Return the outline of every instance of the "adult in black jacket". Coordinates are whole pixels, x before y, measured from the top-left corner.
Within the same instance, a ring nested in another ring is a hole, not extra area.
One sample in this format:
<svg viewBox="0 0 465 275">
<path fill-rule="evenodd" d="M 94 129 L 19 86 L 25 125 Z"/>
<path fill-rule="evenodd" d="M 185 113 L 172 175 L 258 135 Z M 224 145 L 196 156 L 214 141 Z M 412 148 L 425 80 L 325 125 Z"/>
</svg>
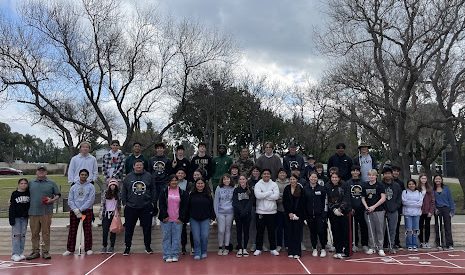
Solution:
<svg viewBox="0 0 465 275">
<path fill-rule="evenodd" d="M 289 179 L 290 184 L 284 188 L 283 197 L 283 204 L 286 216 L 286 220 L 288 224 L 287 228 L 289 233 L 288 240 L 288 257 L 290 258 L 299 259 L 301 256 L 301 249 L 302 233 L 305 216 L 305 199 L 304 192 L 302 186 L 298 184 L 299 176 L 293 173 Z"/>
<path fill-rule="evenodd" d="M 320 257 L 324 257 L 326 256 L 327 232 L 326 230 L 327 226 L 326 222 L 327 218 L 327 213 L 325 212 L 326 198 L 326 188 L 318 183 L 318 176 L 316 170 L 309 173 L 309 184 L 304 186 L 305 208 L 306 217 L 308 228 L 309 226 L 311 243 L 313 248 L 312 256 L 318 256 L 317 245 L 319 240 L 322 248 L 320 252 Z"/>
<path fill-rule="evenodd" d="M 247 183 L 247 178 L 243 173 L 239 178 L 239 184 L 234 190 L 233 195 L 233 199 L 234 217 L 236 224 L 237 241 L 238 247 L 237 257 L 245 257 L 249 256 L 247 249 L 249 238 L 250 220 L 251 222 L 252 210 L 253 194 Z"/>
<path fill-rule="evenodd" d="M 178 185 L 178 180 L 176 175 L 170 175 L 168 187 L 162 189 L 159 199 L 159 212 L 158 219 L 160 220 L 163 233 L 162 247 L 163 251 L 163 260 L 167 262 L 177 262 L 179 258 L 181 239 L 181 234 L 183 222 L 186 222 L 186 212 L 188 196 L 187 191 L 182 190 Z"/>
<path fill-rule="evenodd" d="M 328 213 L 331 224 L 331 228 L 333 235 L 334 245 L 336 249 L 336 253 L 334 254 L 334 258 L 341 259 L 350 256 L 350 248 L 349 236 L 351 235 L 349 231 L 349 214 L 351 210 L 350 189 L 347 184 L 343 182 L 338 172 L 333 172 L 331 176 L 329 184 L 326 186 L 328 198 Z"/>
<path fill-rule="evenodd" d="M 351 175 L 350 171 L 353 164 L 352 159 L 348 156 L 345 154 L 345 150 L 346 146 L 344 143 L 340 143 L 336 145 L 336 154 L 335 154 L 329 158 L 328 163 L 328 171 L 327 176 L 331 178 L 331 174 L 329 173 L 329 169 L 332 167 L 336 167 L 339 169 L 339 173 L 342 179 L 342 180 L 346 181 L 350 179 Z"/>
<path fill-rule="evenodd" d="M 210 221 L 215 220 L 215 216 L 212 193 L 209 187 L 203 179 L 198 179 L 195 183 L 194 189 L 190 192 L 187 208 L 187 216 L 189 219 L 194 240 L 194 259 L 199 260 L 207 257 L 207 251 Z"/>
</svg>

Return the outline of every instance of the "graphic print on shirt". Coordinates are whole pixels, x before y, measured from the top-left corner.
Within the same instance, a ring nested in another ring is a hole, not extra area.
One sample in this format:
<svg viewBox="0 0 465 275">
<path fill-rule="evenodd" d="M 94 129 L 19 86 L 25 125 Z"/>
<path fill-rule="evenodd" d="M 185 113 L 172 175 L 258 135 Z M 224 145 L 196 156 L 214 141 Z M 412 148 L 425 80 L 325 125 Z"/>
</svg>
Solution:
<svg viewBox="0 0 465 275">
<path fill-rule="evenodd" d="M 299 165 L 298 161 L 292 160 L 293 161 L 289 161 L 289 166 L 291 169 L 292 170 L 297 168 L 298 169 L 299 169 Z"/>
<path fill-rule="evenodd" d="M 19 204 L 20 203 L 26 203 L 30 202 L 30 196 L 20 196 L 16 198 L 15 201 L 15 202 Z"/>
<path fill-rule="evenodd" d="M 246 192 L 242 192 L 244 193 L 238 193 L 238 201 L 245 200 L 249 200 L 249 194 Z"/>
<path fill-rule="evenodd" d="M 85 194 L 85 190 L 83 186 L 79 186 L 77 194 L 78 199 L 79 198 L 84 198 Z"/>
<path fill-rule="evenodd" d="M 374 196 L 375 194 L 376 196 L 376 187 L 374 188 L 367 188 L 366 191 L 366 195 L 368 199 L 372 199 Z"/>
<path fill-rule="evenodd" d="M 135 195 L 144 195 L 146 192 L 146 184 L 144 182 L 140 181 L 134 181 L 132 185 L 132 190 Z"/>
<path fill-rule="evenodd" d="M 359 199 L 361 199 L 362 192 L 362 188 L 361 185 L 356 184 L 351 186 L 351 194 L 352 198 Z"/>
<path fill-rule="evenodd" d="M 386 198 L 386 200 L 391 200 L 393 196 L 393 191 L 391 187 L 387 187 L 385 190 Z"/>
<path fill-rule="evenodd" d="M 165 171 L 165 163 L 162 161 L 156 161 L 155 163 L 154 161 L 153 167 L 153 171 L 154 171 L 159 175 L 163 174 Z"/>
</svg>

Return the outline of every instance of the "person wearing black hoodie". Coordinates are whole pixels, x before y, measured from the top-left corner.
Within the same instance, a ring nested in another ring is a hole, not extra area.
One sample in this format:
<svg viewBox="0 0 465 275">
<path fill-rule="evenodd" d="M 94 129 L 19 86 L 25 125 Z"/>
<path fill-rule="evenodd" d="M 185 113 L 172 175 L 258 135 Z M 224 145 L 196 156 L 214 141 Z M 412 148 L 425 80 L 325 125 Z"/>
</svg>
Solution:
<svg viewBox="0 0 465 275">
<path fill-rule="evenodd" d="M 250 224 L 252 213 L 252 203 L 253 199 L 252 192 L 249 187 L 247 183 L 247 177 L 243 174 L 239 176 L 239 184 L 234 190 L 233 195 L 233 199 L 234 217 L 236 224 L 237 241 L 238 247 L 237 257 L 245 257 L 249 256 L 247 249 L 249 238 L 249 232 Z"/>
<path fill-rule="evenodd" d="M 405 190 L 405 185 L 403 181 L 399 178 L 401 170 L 402 169 L 398 166 L 394 165 L 390 168 L 392 169 L 393 181 L 397 182 L 401 188 L 402 192 Z M 400 243 L 399 230 L 402 217 L 402 211 L 398 211 L 398 219 L 396 227 L 396 231 L 395 235 L 394 246 L 395 249 L 401 249 L 402 247 Z M 401 207 L 402 209 L 402 204 Z"/>
<path fill-rule="evenodd" d="M 299 259 L 301 256 L 301 249 L 302 235 L 305 216 L 305 198 L 303 188 L 298 182 L 300 178 L 297 174 L 292 174 L 289 179 L 289 184 L 284 188 L 283 197 L 283 204 L 286 217 L 286 221 L 288 225 L 288 257 L 290 258 Z"/>
<path fill-rule="evenodd" d="M 337 259 L 342 259 L 350 256 L 350 245 L 349 236 L 351 236 L 349 229 L 349 221 L 351 209 L 350 188 L 347 184 L 343 182 L 341 177 L 338 172 L 332 172 L 329 184 L 325 187 L 328 195 L 328 213 L 331 224 L 331 228 L 333 235 L 334 245 L 336 249 L 336 253 L 332 256 Z"/>
<path fill-rule="evenodd" d="M 292 167 L 296 167 L 301 171 L 299 172 L 303 172 L 305 166 L 305 162 L 302 156 L 298 155 L 297 152 L 297 147 L 295 143 L 291 143 L 289 146 L 289 151 L 285 155 L 283 159 L 283 167 L 287 174 L 287 177 L 290 177 L 292 172 Z"/>
<path fill-rule="evenodd" d="M 368 249 L 368 228 L 364 217 L 365 209 L 362 203 L 362 183 L 360 177 L 360 165 L 352 165 L 351 171 L 352 177 L 347 183 L 350 187 L 351 198 L 351 202 L 353 218 L 353 227 L 355 238 L 352 249 L 355 253 L 358 251 L 359 240 L 365 253 Z M 360 237 L 359 234 L 359 230 L 360 232 Z"/>
<path fill-rule="evenodd" d="M 258 166 L 254 165 L 251 170 L 250 172 L 250 176 L 247 182 L 248 185 L 252 193 L 252 213 L 255 213 L 256 209 L 256 200 L 254 196 L 254 192 L 255 184 L 260 180 L 261 170 Z M 251 251 L 255 251 L 256 246 L 255 243 L 256 235 L 257 231 L 256 224 L 256 216 L 252 214 L 251 218 L 250 227 L 251 228 L 250 233 L 249 240 L 252 240 L 253 244 L 252 243 Z"/>
<path fill-rule="evenodd" d="M 326 202 L 326 188 L 318 183 L 317 171 L 312 171 L 309 175 L 309 184 L 304 186 L 304 190 L 306 214 L 305 218 L 310 231 L 310 238 L 313 249 L 312 256 L 318 256 L 317 246 L 319 238 L 321 246 L 320 257 L 326 257 L 326 252 L 325 248 L 327 244 L 327 233 L 326 229 L 327 213 L 325 210 Z"/>
<path fill-rule="evenodd" d="M 353 163 L 352 159 L 345 154 L 345 150 L 346 146 L 344 143 L 340 143 L 336 145 L 336 154 L 330 157 L 327 164 L 328 164 L 328 168 L 335 167 L 337 167 L 342 180 L 346 181 L 350 179 L 351 175 L 350 170 L 353 164 Z M 327 172 L 328 177 L 332 177 L 331 176 L 329 169 L 328 170 L 328 174 Z"/>
<path fill-rule="evenodd" d="M 134 170 L 130 174 L 126 176 L 123 182 L 122 193 L 121 199 L 124 207 L 125 225 L 125 249 L 123 255 L 127 256 L 130 252 L 134 230 L 137 220 L 139 220 L 143 230 L 145 250 L 147 254 L 152 254 L 154 252 L 151 248 L 151 223 L 152 217 L 156 215 L 158 211 L 156 201 L 157 195 L 157 191 L 152 181 L 149 173 L 144 170 L 143 160 L 137 159 L 134 164 Z"/>
<path fill-rule="evenodd" d="M 165 144 L 162 142 L 160 142 L 155 144 L 156 155 L 150 159 L 148 164 L 149 166 L 147 170 L 151 175 L 152 181 L 156 189 L 156 196 L 155 201 L 158 202 L 158 197 L 162 189 L 167 186 L 167 179 L 171 172 L 171 166 L 170 168 L 171 161 L 165 155 Z"/>
<path fill-rule="evenodd" d="M 26 258 L 23 253 L 24 251 L 25 239 L 27 231 L 28 217 L 29 217 L 28 213 L 30 205 L 30 194 L 28 186 L 29 184 L 28 180 L 24 178 L 18 179 L 18 186 L 17 190 L 13 191 L 10 198 L 9 215 L 9 223 L 12 227 L 12 255 L 11 259 L 16 262 L 22 260 Z"/>
<path fill-rule="evenodd" d="M 398 212 L 401 208 L 402 202 L 402 190 L 398 183 L 393 180 L 392 173 L 392 169 L 389 167 L 385 167 L 383 170 L 383 183 L 385 188 L 386 200 L 384 205 L 385 207 L 385 215 L 387 223 L 387 229 L 385 233 L 384 243 L 384 247 L 388 247 L 392 253 L 395 253 L 394 246 L 395 237 L 396 229 L 398 218 Z"/>
</svg>

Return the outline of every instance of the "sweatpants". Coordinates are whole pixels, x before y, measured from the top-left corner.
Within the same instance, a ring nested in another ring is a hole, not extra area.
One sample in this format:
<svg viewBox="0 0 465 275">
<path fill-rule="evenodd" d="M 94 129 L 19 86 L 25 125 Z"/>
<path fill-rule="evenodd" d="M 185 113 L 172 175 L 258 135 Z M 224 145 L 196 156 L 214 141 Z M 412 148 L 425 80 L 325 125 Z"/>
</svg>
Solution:
<svg viewBox="0 0 465 275">
<path fill-rule="evenodd" d="M 86 210 L 81 212 L 82 214 L 86 216 L 83 222 L 84 242 L 84 251 L 92 250 L 92 212 L 91 208 Z M 80 221 L 76 216 L 73 211 L 70 211 L 70 222 L 68 238 L 67 243 L 67 251 L 74 252 L 75 250 L 77 234 L 78 228 Z"/>
<path fill-rule="evenodd" d="M 218 214 L 216 218 L 217 218 L 218 230 L 218 243 L 219 247 L 228 247 L 230 243 L 231 230 L 233 218 L 234 218 L 234 214 Z"/>
<path fill-rule="evenodd" d="M 327 241 L 326 230 L 326 218 L 320 215 L 316 216 L 310 217 L 307 220 L 307 224 L 310 232 L 310 236 L 312 247 L 313 249 L 317 249 L 318 241 L 319 240 L 322 249 L 326 248 Z"/>
<path fill-rule="evenodd" d="M 275 214 L 258 214 L 257 212 L 256 217 L 257 228 L 256 245 L 256 249 L 259 250 L 263 250 L 264 232 L 266 227 L 266 229 L 268 234 L 268 238 L 270 245 L 270 250 L 274 250 L 276 249 L 276 245 L 275 222 Z"/>
<path fill-rule="evenodd" d="M 395 236 L 396 232 L 395 233 L 398 220 L 398 211 L 394 211 L 396 212 L 387 212 L 385 213 L 387 222 L 387 227 L 385 224 L 385 230 L 384 247 L 390 248 L 390 249 L 394 247 Z"/>
<path fill-rule="evenodd" d="M 303 228 L 303 220 L 297 220 L 297 221 L 286 219 L 287 227 L 289 235 L 288 238 L 288 255 L 297 255 L 301 256 L 301 247 L 302 237 L 301 239 Z"/>
<path fill-rule="evenodd" d="M 137 220 L 140 220 L 140 224 L 142 227 L 144 238 L 144 244 L 146 248 L 150 247 L 151 243 L 151 230 L 152 216 L 151 212 L 152 210 L 151 206 L 144 208 L 132 208 L 127 205 L 124 209 L 125 217 L 125 243 L 126 247 L 131 247 L 132 243 L 132 239 Z"/>
<path fill-rule="evenodd" d="M 385 215 L 385 211 L 374 211 L 376 212 L 369 213 L 365 213 L 365 218 L 367 223 L 369 234 L 369 244 L 370 248 L 375 249 L 379 249 L 377 250 L 383 249 L 384 237 L 384 232 L 385 230 L 384 225 Z"/>
</svg>

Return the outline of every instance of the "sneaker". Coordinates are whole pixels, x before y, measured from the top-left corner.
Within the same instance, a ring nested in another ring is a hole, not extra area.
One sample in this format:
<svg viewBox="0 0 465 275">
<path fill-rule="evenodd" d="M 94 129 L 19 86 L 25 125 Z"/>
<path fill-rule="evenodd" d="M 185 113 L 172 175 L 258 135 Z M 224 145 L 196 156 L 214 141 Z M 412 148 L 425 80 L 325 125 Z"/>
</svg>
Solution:
<svg viewBox="0 0 465 275">
<path fill-rule="evenodd" d="M 240 248 L 236 254 L 236 257 L 242 257 L 243 256 L 243 252 L 242 251 L 244 250 L 241 249 Z"/>
<path fill-rule="evenodd" d="M 328 248 L 328 249 L 330 252 L 334 252 L 335 251 L 335 247 L 333 245 L 329 245 Z"/>
<path fill-rule="evenodd" d="M 327 254 L 326 253 L 325 249 L 321 249 L 320 253 L 320 257 L 323 257 L 321 258 L 326 257 Z"/>
<path fill-rule="evenodd" d="M 358 252 L 359 248 L 355 245 L 353 245 L 352 248 L 352 252 L 355 252 L 353 253 Z"/>
<path fill-rule="evenodd" d="M 338 259 L 343 259 L 344 258 L 341 253 L 335 253 L 333 256 L 333 258 Z"/>
<path fill-rule="evenodd" d="M 385 252 L 383 252 L 385 251 L 381 249 L 378 251 L 378 255 L 382 257 L 386 256 Z"/>
<path fill-rule="evenodd" d="M 366 253 L 369 249 L 369 247 L 367 246 L 362 246 L 363 253 L 364 251 Z"/>
<path fill-rule="evenodd" d="M 365 252 L 367 255 L 370 255 L 374 253 L 374 250 L 370 248 Z"/>
<path fill-rule="evenodd" d="M 33 252 L 25 258 L 27 259 L 25 260 L 31 260 L 39 258 L 40 256 L 39 252 Z"/>
<path fill-rule="evenodd" d="M 411 251 L 409 252 L 413 251 L 413 247 L 408 247 L 408 249 L 407 247 L 408 251 Z"/>
<path fill-rule="evenodd" d="M 163 260 L 167 263 L 170 263 L 174 260 L 171 258 L 167 258 Z"/>
<path fill-rule="evenodd" d="M 446 249 L 450 250 L 454 250 L 454 247 L 452 246 L 450 246 Z"/>
<path fill-rule="evenodd" d="M 45 259 L 49 260 L 50 258 L 51 260 L 51 254 L 50 256 L 49 252 L 43 252 L 42 254 L 42 258 Z"/>
<path fill-rule="evenodd" d="M 191 248 L 190 251 L 190 255 L 193 256 L 194 254 L 194 248 Z"/>
<path fill-rule="evenodd" d="M 248 249 L 243 249 L 242 252 L 242 256 L 244 257 L 248 257 L 249 255 L 248 251 L 246 250 Z"/>
<path fill-rule="evenodd" d="M 301 257 L 298 255 L 294 255 L 293 259 L 294 258 L 295 259 L 299 259 Z"/>
<path fill-rule="evenodd" d="M 153 249 L 152 251 L 151 247 L 146 247 L 145 252 L 148 254 L 153 254 Z"/>
<path fill-rule="evenodd" d="M 313 249 L 312 254 L 313 257 L 317 257 L 318 255 L 318 250 L 317 249 Z"/>
<path fill-rule="evenodd" d="M 123 256 L 128 256 L 130 253 L 130 247 L 126 247 L 123 253 Z"/>
<path fill-rule="evenodd" d="M 279 252 L 277 251 L 275 250 L 277 249 L 273 250 L 270 251 L 271 255 L 278 256 L 279 256 Z"/>
<path fill-rule="evenodd" d="M 201 255 L 201 259 L 203 259 L 207 258 L 207 254 L 206 253 Z"/>
<path fill-rule="evenodd" d="M 172 260 L 172 262 L 177 262 L 180 260 L 176 257 L 173 257 Z"/>
<path fill-rule="evenodd" d="M 281 251 L 282 247 L 281 246 L 277 246 L 275 250 L 279 252 Z"/>
<path fill-rule="evenodd" d="M 200 260 L 202 258 L 199 256 L 194 256 L 194 260 Z"/>
<path fill-rule="evenodd" d="M 102 254 L 107 253 L 107 247 L 102 247 L 101 251 L 100 251 Z"/>
<path fill-rule="evenodd" d="M 293 255 L 288 255 L 288 258 L 293 258 L 295 256 Z"/>
<path fill-rule="evenodd" d="M 260 250 L 255 250 L 253 254 L 254 256 L 258 256 L 262 254 L 262 251 Z"/>
<path fill-rule="evenodd" d="M 413 247 L 413 251 L 416 252 L 418 252 L 418 248 L 417 247 Z"/>
<path fill-rule="evenodd" d="M 89 250 L 87 251 L 86 252 L 87 255 L 92 255 L 93 253 L 93 251 L 91 250 Z"/>
<path fill-rule="evenodd" d="M 424 245 L 424 243 L 420 243 L 419 247 L 421 248 L 425 248 Z"/>
<path fill-rule="evenodd" d="M 15 254 L 13 256 L 12 254 L 11 260 L 14 260 L 12 261 L 17 262 L 21 260 L 21 257 L 19 255 Z"/>
<path fill-rule="evenodd" d="M 222 256 L 223 254 L 223 249 L 221 248 L 220 247 L 217 253 L 217 255 Z"/>
<path fill-rule="evenodd" d="M 25 260 L 26 258 L 26 256 L 22 254 L 21 253 L 20 258 L 21 260 Z"/>
<path fill-rule="evenodd" d="M 428 244 L 430 243 L 424 243 L 424 247 L 422 248 L 429 249 L 432 247 Z"/>
<path fill-rule="evenodd" d="M 74 254 L 74 252 L 66 251 L 61 255 L 66 256 L 68 256 Z"/>
<path fill-rule="evenodd" d="M 306 248 L 303 242 L 301 244 L 301 249 L 302 251 L 306 251 Z"/>
<path fill-rule="evenodd" d="M 106 252 L 107 253 L 113 253 L 114 251 L 114 247 L 112 246 L 108 248 Z"/>
<path fill-rule="evenodd" d="M 227 256 L 229 253 L 230 252 L 229 249 L 224 249 L 222 253 L 223 256 Z"/>
</svg>

